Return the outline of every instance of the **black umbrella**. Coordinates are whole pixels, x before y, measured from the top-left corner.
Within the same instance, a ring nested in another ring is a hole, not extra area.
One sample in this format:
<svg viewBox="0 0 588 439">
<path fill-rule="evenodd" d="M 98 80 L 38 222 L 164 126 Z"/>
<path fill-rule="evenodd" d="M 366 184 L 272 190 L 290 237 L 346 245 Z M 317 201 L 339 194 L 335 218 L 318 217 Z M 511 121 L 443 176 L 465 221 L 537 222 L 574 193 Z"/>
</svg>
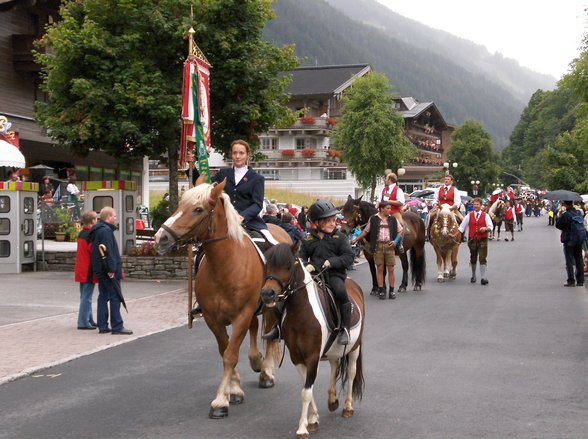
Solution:
<svg viewBox="0 0 588 439">
<path fill-rule="evenodd" d="M 546 193 L 543 198 L 549 200 L 566 201 L 579 202 L 583 202 L 582 197 L 577 193 L 572 191 L 564 190 L 557 190 L 551 191 Z"/>
<path fill-rule="evenodd" d="M 415 191 L 412 193 L 410 195 L 411 198 L 418 198 L 425 197 L 427 196 L 435 193 L 435 191 L 430 189 L 422 189 L 424 190 L 419 190 Z"/>
<path fill-rule="evenodd" d="M 127 312 L 128 312 L 127 306 L 121 290 L 120 286 L 116 280 L 112 278 L 109 278 L 112 283 L 121 302 Z M 107 256 L 107 249 L 105 244 L 99 244 L 99 250 L 105 270 L 108 271 L 108 265 L 106 260 Z"/>
</svg>

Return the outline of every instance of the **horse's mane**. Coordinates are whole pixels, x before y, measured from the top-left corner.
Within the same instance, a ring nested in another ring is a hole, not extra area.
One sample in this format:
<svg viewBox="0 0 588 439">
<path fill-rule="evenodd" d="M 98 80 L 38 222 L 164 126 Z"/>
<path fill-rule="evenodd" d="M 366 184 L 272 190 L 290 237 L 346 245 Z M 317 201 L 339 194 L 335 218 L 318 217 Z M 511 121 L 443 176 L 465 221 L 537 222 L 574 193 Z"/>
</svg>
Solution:
<svg viewBox="0 0 588 439">
<path fill-rule="evenodd" d="M 491 217 L 493 220 L 496 215 L 496 214 L 497 209 L 499 214 L 502 213 L 502 208 L 504 204 L 503 200 L 499 198 L 493 203 L 488 211 L 488 213 Z"/>
<path fill-rule="evenodd" d="M 235 240 L 242 246 L 244 242 L 244 232 L 242 227 L 241 227 L 239 215 L 231 203 L 230 198 L 226 193 L 222 192 L 221 195 L 227 221 L 227 225 L 229 238 Z M 182 197 L 180 203 L 183 204 L 190 204 L 194 206 L 202 206 L 205 208 L 209 208 L 209 200 L 211 196 L 213 185 L 209 184 L 200 184 L 186 191 Z"/>
<path fill-rule="evenodd" d="M 289 245 L 284 243 L 280 243 L 270 248 L 265 254 L 267 266 L 278 267 L 283 267 L 288 268 L 292 266 L 295 262 L 295 258 Z"/>
<path fill-rule="evenodd" d="M 353 209 L 353 207 L 357 206 L 361 215 L 361 216 L 364 221 L 361 225 L 365 224 L 371 215 L 377 213 L 377 210 L 373 204 L 367 201 L 362 200 L 362 197 L 354 199 L 349 196 L 348 199 L 341 210 L 344 215 Z"/>
</svg>

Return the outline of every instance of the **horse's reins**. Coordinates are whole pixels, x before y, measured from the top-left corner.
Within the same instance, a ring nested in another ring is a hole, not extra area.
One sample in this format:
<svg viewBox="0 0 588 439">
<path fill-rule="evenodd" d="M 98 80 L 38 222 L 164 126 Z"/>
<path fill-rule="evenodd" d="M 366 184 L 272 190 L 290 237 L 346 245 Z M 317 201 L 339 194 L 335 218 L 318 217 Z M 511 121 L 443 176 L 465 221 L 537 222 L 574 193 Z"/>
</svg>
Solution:
<svg viewBox="0 0 588 439">
<path fill-rule="evenodd" d="M 301 290 L 321 276 L 329 268 L 325 268 L 320 271 L 314 275 L 311 274 L 311 280 L 308 282 L 304 282 L 294 289 L 292 285 L 296 280 L 296 270 L 293 270 L 291 277 L 285 285 L 276 275 L 270 274 L 265 276 L 265 280 L 273 280 L 277 282 L 281 289 L 281 293 L 277 295 L 277 300 L 286 300 L 290 296 Z M 296 259 L 295 265 L 302 265 L 300 260 Z"/>
</svg>

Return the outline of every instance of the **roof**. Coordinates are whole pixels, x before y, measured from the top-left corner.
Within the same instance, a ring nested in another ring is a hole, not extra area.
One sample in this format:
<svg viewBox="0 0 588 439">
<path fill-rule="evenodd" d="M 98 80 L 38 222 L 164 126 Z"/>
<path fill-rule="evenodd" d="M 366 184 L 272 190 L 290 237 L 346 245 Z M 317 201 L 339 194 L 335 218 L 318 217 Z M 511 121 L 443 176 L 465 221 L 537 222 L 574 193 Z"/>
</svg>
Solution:
<svg viewBox="0 0 588 439">
<path fill-rule="evenodd" d="M 436 124 L 440 124 L 444 127 L 448 126 L 441 114 L 433 102 L 426 102 L 420 103 L 415 98 L 409 97 L 404 97 L 402 98 L 396 98 L 395 101 L 400 104 L 399 113 L 406 119 L 416 119 L 422 114 L 428 111 Z"/>
<path fill-rule="evenodd" d="M 305 67 L 298 68 L 289 72 L 292 76 L 292 83 L 287 87 L 286 92 L 296 96 L 334 95 L 341 92 L 353 82 L 355 76 L 363 76 L 372 70 L 370 64 L 355 64 L 351 65 L 337 65 L 327 66 Z"/>
</svg>

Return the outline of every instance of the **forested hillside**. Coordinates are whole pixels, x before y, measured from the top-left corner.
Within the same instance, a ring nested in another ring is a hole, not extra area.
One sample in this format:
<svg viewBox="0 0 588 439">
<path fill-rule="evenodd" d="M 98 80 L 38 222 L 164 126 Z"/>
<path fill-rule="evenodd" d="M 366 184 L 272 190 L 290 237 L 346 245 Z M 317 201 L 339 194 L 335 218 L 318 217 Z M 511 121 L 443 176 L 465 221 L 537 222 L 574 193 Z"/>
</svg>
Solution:
<svg viewBox="0 0 588 439">
<path fill-rule="evenodd" d="M 412 96 L 423 102 L 433 101 L 437 105 L 447 122 L 459 125 L 467 118 L 477 119 L 492 134 L 496 150 L 504 148 L 526 102 L 515 96 L 503 86 L 460 66 L 452 60 L 426 49 L 419 48 L 389 36 L 383 31 L 351 19 L 322 0 L 279 0 L 274 6 L 278 18 L 268 23 L 265 29 L 265 38 L 279 45 L 291 43 L 296 43 L 296 54 L 304 59 L 305 65 L 323 65 L 357 63 L 370 63 L 375 70 L 385 73 L 400 96 Z"/>
</svg>

